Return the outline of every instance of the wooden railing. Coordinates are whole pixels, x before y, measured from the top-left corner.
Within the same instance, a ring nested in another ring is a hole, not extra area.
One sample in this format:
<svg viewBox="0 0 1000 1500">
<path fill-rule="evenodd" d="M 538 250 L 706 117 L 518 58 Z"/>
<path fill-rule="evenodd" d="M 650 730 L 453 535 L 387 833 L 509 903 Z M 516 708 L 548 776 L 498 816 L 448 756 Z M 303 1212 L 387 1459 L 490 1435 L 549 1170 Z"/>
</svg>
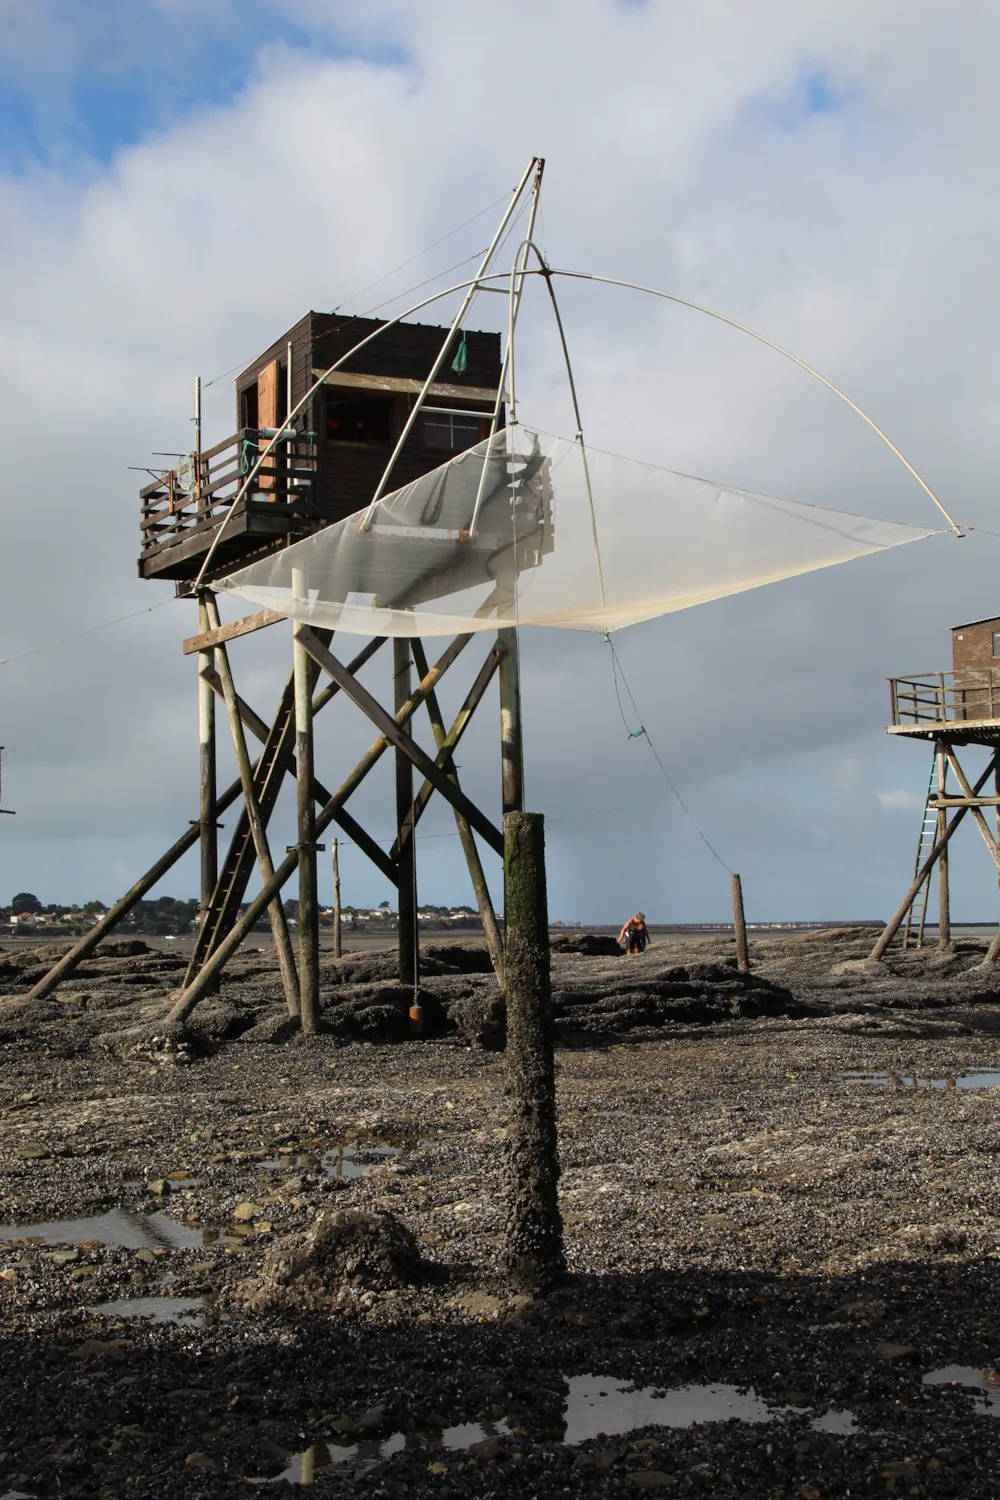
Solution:
<svg viewBox="0 0 1000 1500">
<path fill-rule="evenodd" d="M 253 432 L 234 435 L 164 473 L 140 491 L 142 548 L 144 557 L 187 538 L 199 530 L 213 530 L 233 506 L 236 496 L 260 452 Z M 265 461 L 239 505 L 242 509 L 246 501 L 290 505 L 311 499 L 317 465 L 317 447 L 307 440 L 281 443 Z"/>
<path fill-rule="evenodd" d="M 966 668 L 906 677 L 889 678 L 891 702 L 892 725 L 897 727 L 1000 719 L 1000 668 Z"/>
</svg>

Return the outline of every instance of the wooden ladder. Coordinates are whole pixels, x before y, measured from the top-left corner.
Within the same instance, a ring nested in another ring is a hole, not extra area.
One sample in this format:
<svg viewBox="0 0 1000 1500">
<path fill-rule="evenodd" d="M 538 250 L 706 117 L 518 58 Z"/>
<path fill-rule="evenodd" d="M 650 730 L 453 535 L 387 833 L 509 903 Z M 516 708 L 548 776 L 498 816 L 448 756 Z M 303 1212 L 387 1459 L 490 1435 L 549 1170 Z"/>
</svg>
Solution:
<svg viewBox="0 0 1000 1500">
<path fill-rule="evenodd" d="M 936 752 L 932 756 L 931 767 L 914 869 L 914 879 L 937 841 L 938 811 L 929 804 L 936 791 Z M 924 944 L 924 933 L 933 873 L 929 872 L 927 878 L 911 904 L 907 915 L 902 946 L 904 950 L 908 947 L 915 920 L 915 915 L 919 905 L 919 919 L 916 923 L 917 929 L 916 946 L 921 949 Z"/>
</svg>

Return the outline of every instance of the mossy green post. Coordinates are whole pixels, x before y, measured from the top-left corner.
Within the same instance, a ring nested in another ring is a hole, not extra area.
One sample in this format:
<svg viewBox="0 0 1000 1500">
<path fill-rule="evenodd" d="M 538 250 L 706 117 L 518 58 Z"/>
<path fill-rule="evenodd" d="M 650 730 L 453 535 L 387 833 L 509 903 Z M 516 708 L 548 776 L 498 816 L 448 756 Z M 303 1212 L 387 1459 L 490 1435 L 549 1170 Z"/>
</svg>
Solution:
<svg viewBox="0 0 1000 1500">
<path fill-rule="evenodd" d="M 506 1252 L 507 1266 L 520 1289 L 528 1291 L 546 1291 L 566 1273 L 558 1192 L 559 1171 L 555 1105 L 554 1042 L 544 850 L 543 815 L 516 811 L 504 813 L 505 865 L 505 968 L 507 1015 L 506 1072 L 510 1109 L 507 1164 L 508 1228 Z"/>
</svg>

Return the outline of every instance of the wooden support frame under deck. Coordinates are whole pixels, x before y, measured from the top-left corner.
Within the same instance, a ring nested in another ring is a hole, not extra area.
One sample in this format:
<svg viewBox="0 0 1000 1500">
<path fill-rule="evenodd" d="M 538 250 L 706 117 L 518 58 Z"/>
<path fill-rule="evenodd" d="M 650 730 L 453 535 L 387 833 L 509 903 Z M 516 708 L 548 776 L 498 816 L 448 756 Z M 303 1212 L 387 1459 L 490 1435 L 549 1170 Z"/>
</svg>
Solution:
<svg viewBox="0 0 1000 1500">
<path fill-rule="evenodd" d="M 474 834 L 498 854 L 504 849 L 500 828 L 461 790 L 453 755 L 493 680 L 511 653 L 510 632 L 500 632 L 470 685 L 450 727 L 445 727 L 436 688 L 475 636 L 456 636 L 431 667 L 419 639 L 394 642 L 394 714 L 385 709 L 356 675 L 386 642 L 384 637 L 371 639 L 346 666 L 330 650 L 331 632 L 293 625 L 295 667 L 269 724 L 237 691 L 227 645 L 254 632 L 220 625 L 215 595 L 206 590 L 200 599 L 197 641 L 201 816 L 134 887 L 34 988 L 36 997 L 50 993 L 195 842 L 202 842 L 202 912 L 195 947 L 182 990 L 169 1013 L 174 1020 L 185 1016 L 204 994 L 213 992 L 228 959 L 264 912 L 269 912 L 289 1011 L 315 1027 L 319 1013 L 318 930 L 308 919 L 309 904 L 318 922 L 318 895 L 302 882 L 302 854 L 315 857 L 323 831 L 335 822 L 393 883 L 413 891 L 412 920 L 401 935 L 401 970 L 407 982 L 418 983 L 415 879 L 405 851 L 415 851 L 415 829 L 434 791 L 452 806 L 493 964 L 502 976 L 502 943 Z M 314 717 L 339 693 L 346 693 L 375 726 L 379 736 L 333 794 L 314 774 Z M 390 749 L 397 769 L 396 839 L 387 852 L 344 806 Z M 299 839 L 275 866 L 266 831 L 286 777 L 293 777 L 299 790 Z M 224 703 L 240 776 L 220 796 L 215 786 L 215 699 Z M 297 969 L 280 898 L 281 889 L 298 869 L 300 877 L 299 965 Z M 215 839 L 219 815 L 240 797 L 244 804 L 220 867 Z M 431 757 L 406 729 L 416 710 L 426 702 L 437 753 Z M 249 904 L 243 901 L 254 866 L 260 869 L 262 890 Z M 261 742 L 261 754 L 251 762 L 245 731 Z M 415 664 L 420 680 L 411 690 L 410 671 Z M 332 679 L 317 691 L 320 672 Z M 421 784 L 414 794 L 413 773 L 420 772 Z"/>
<path fill-rule="evenodd" d="M 910 887 L 898 908 L 880 935 L 869 955 L 871 962 L 882 959 L 936 868 L 939 872 L 940 918 L 939 947 L 950 946 L 950 898 L 948 857 L 953 834 L 970 812 L 996 865 L 1000 881 L 1000 837 L 994 837 L 982 812 L 982 807 L 997 806 L 1000 824 L 1000 806 L 994 796 L 981 796 L 983 788 L 990 779 L 1000 788 L 1000 736 L 997 726 L 990 724 L 975 729 L 963 724 L 955 734 L 924 728 L 913 736 L 932 741 L 935 756 L 934 794 L 928 797 L 927 810 L 937 815 L 936 839 L 926 858 L 919 864 Z M 990 755 L 987 765 L 974 783 L 970 782 L 958 758 L 958 750 L 971 744 L 987 749 Z M 984 965 L 992 965 L 1000 955 L 1000 929 L 998 925 L 998 930 L 983 961 Z M 947 795 L 946 776 L 950 768 L 961 788 L 961 795 Z"/>
</svg>

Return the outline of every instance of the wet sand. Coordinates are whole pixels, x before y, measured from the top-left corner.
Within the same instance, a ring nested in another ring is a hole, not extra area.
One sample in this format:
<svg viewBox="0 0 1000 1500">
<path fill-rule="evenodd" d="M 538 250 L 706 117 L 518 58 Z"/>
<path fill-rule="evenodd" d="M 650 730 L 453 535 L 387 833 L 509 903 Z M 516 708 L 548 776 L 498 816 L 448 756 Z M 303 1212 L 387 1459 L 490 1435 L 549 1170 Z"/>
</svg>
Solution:
<svg viewBox="0 0 1000 1500">
<path fill-rule="evenodd" d="M 556 955 L 553 968 L 563 1006 L 612 1019 L 558 1052 L 561 1196 L 571 1277 L 564 1288 L 537 1302 L 511 1295 L 502 1273 L 503 1053 L 471 1046 L 461 1031 L 392 1046 L 333 1035 L 277 1041 L 282 1002 L 268 955 L 247 955 L 225 983 L 216 1018 L 252 1008 L 256 1023 L 229 1037 L 205 1034 L 186 1052 L 153 1037 L 171 972 L 151 973 L 144 960 L 103 960 L 39 1008 L 22 1005 L 30 969 L 8 980 L 0 1020 L 0 1491 L 76 1496 L 272 1494 L 279 1475 L 329 1495 L 440 1496 L 675 1495 L 800 1497 L 863 1495 L 996 1496 L 1000 1435 L 999 1361 L 1000 1136 L 1000 978 L 974 969 L 986 944 L 961 943 L 957 954 L 898 955 L 874 975 L 859 968 L 870 934 L 757 941 L 754 968 L 778 1014 L 741 1014 L 755 994 L 729 986 L 731 943 L 724 936 L 672 942 L 635 960 Z M 255 1285 L 276 1242 L 345 1207 L 391 1213 L 414 1233 L 425 1265 L 418 1285 L 383 1290 L 344 1284 L 323 1314 L 247 1313 L 238 1288 Z M 643 1040 L 617 1027 L 644 1006 Z M 442 978 L 443 993 L 489 977 Z M 330 1014 L 350 987 L 324 990 Z"/>
</svg>

